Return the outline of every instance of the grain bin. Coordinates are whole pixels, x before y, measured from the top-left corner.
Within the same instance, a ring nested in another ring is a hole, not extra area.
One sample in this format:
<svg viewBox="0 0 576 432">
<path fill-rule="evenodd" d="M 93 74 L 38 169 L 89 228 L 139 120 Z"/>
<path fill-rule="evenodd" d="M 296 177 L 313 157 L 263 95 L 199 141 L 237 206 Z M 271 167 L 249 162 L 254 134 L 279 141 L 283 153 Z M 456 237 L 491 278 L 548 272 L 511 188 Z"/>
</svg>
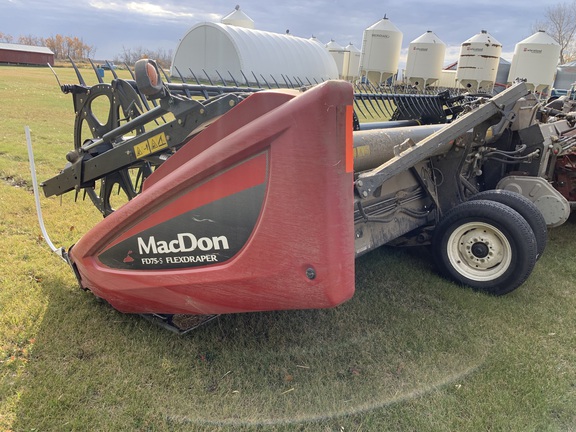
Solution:
<svg viewBox="0 0 576 432">
<path fill-rule="evenodd" d="M 346 50 L 332 39 L 330 42 L 325 45 L 325 47 L 333 58 L 337 66 L 339 78 L 343 75 L 344 64 L 347 59 Z"/>
<path fill-rule="evenodd" d="M 409 44 L 405 76 L 410 84 L 421 90 L 439 81 L 441 76 L 446 46 L 432 31 L 428 31 Z"/>
<path fill-rule="evenodd" d="M 234 11 L 229 14 L 221 19 L 221 24 L 232 25 L 251 29 L 255 29 L 255 25 L 253 20 L 241 10 L 239 5 L 237 5 Z"/>
<path fill-rule="evenodd" d="M 460 85 L 471 92 L 492 92 L 495 81 L 502 49 L 502 45 L 483 29 L 480 33 L 462 43 L 458 63 L 456 78 Z"/>
<path fill-rule="evenodd" d="M 372 84 L 379 84 L 384 82 L 397 73 L 403 34 L 386 16 L 368 28 L 364 31 L 360 62 L 360 77 L 366 77 Z"/>
<path fill-rule="evenodd" d="M 347 60 L 344 65 L 343 75 L 343 79 L 350 81 L 354 81 L 355 79 L 359 77 L 359 71 L 361 52 L 351 43 L 345 47 L 345 49 L 348 55 Z"/>
<path fill-rule="evenodd" d="M 508 79 L 509 83 L 514 82 L 516 78 L 525 79 L 529 89 L 535 92 L 541 92 L 548 87 L 552 87 L 559 59 L 560 51 L 560 46 L 552 37 L 547 35 L 542 29 L 531 36 L 516 44 Z"/>
</svg>

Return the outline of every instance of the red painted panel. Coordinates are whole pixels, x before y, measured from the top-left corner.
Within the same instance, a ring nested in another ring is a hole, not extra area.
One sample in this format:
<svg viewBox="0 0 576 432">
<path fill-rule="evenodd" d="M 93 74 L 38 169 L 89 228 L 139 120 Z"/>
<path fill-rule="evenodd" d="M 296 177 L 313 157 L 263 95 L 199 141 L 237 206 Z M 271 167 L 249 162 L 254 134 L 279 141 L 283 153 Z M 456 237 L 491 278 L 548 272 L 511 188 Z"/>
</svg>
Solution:
<svg viewBox="0 0 576 432">
<path fill-rule="evenodd" d="M 319 308 L 335 306 L 351 297 L 354 291 L 353 176 L 349 165 L 351 121 L 348 117 L 353 99 L 352 87 L 347 82 L 326 82 L 294 98 L 265 92 L 251 96 L 185 145 L 167 162 L 176 161 L 152 174 L 144 192 L 98 224 L 71 249 L 70 256 L 80 275 L 82 285 L 124 312 L 145 313 L 183 313 L 206 314 L 285 309 Z M 211 222 L 226 223 L 228 228 L 242 227 L 251 208 L 255 209 L 241 248 L 225 260 L 208 260 L 205 265 L 165 269 L 135 270 L 104 265 L 99 258 L 115 247 L 119 257 L 138 257 L 138 252 L 121 249 L 132 239 L 146 235 L 147 249 L 157 249 L 157 257 L 174 256 L 184 258 L 182 245 L 175 240 L 163 240 L 162 234 L 176 225 L 187 237 L 197 239 L 187 250 L 199 246 L 209 258 L 221 236 Z M 186 221 L 190 211 L 202 211 L 203 219 Z M 252 204 L 242 203 L 245 196 L 261 197 Z M 201 222 L 208 224 L 203 232 Z"/>
</svg>

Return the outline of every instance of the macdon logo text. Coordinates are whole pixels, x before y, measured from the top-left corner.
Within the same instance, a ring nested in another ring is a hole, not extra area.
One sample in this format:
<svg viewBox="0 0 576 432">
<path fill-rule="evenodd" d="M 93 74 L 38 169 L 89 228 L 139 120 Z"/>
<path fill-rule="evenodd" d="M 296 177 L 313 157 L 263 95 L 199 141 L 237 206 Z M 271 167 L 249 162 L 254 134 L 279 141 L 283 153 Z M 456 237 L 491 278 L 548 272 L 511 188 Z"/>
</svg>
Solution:
<svg viewBox="0 0 576 432">
<path fill-rule="evenodd" d="M 142 255 L 147 254 L 164 254 L 186 252 L 190 252 L 197 249 L 204 252 L 208 251 L 223 250 L 229 249 L 229 244 L 226 236 L 201 237 L 197 238 L 193 233 L 179 233 L 177 238 L 169 241 L 161 240 L 156 240 L 154 236 L 150 236 L 147 241 L 141 237 L 137 237 L 139 253 Z"/>
</svg>

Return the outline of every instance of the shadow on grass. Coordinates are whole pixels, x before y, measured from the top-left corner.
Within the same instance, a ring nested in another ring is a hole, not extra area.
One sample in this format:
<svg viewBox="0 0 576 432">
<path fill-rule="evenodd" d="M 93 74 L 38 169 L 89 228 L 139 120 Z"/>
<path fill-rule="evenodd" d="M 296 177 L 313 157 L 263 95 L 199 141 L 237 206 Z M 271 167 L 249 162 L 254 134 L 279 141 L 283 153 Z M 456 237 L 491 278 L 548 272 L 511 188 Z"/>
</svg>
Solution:
<svg viewBox="0 0 576 432">
<path fill-rule="evenodd" d="M 282 425 L 327 419 L 371 410 L 422 395 L 468 375 L 481 366 L 492 345 L 477 329 L 479 313 L 455 303 L 453 290 L 458 288 L 437 277 L 430 267 L 426 251 L 382 249 L 359 259 L 356 267 L 357 291 L 353 299 L 338 308 L 325 310 L 264 312 L 223 316 L 185 336 L 177 336 L 136 316 L 121 314 L 75 287 L 70 277 L 46 278 L 42 283 L 48 303 L 22 383 L 15 430 L 83 430 L 142 429 L 165 430 L 193 425 L 209 427 L 264 425 Z M 463 289 L 459 294 L 473 299 L 479 295 Z"/>
</svg>

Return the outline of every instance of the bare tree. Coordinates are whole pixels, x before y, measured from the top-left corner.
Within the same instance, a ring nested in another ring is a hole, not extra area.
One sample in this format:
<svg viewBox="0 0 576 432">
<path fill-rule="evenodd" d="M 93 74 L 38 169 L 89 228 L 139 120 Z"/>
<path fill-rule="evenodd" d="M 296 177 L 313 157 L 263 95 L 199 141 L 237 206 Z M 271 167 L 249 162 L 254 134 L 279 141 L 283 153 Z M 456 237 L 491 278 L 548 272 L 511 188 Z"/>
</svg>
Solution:
<svg viewBox="0 0 576 432">
<path fill-rule="evenodd" d="M 32 35 L 20 35 L 18 39 L 19 44 L 35 46 L 43 46 L 44 42 L 42 38 Z"/>
<path fill-rule="evenodd" d="M 544 14 L 544 20 L 535 24 L 533 31 L 543 30 L 558 42 L 560 46 L 560 63 L 563 64 L 575 58 L 576 51 L 575 47 L 576 27 L 576 0 L 569 3 L 559 3 L 553 6 L 547 7 Z"/>
<path fill-rule="evenodd" d="M 3 42 L 12 43 L 13 39 L 13 38 L 11 35 L 0 32 L 0 42 Z"/>
<path fill-rule="evenodd" d="M 145 54 L 144 49 L 140 46 L 141 47 L 132 48 L 123 46 L 121 54 L 115 56 L 113 60 L 117 63 L 125 63 L 132 66 L 135 62 L 141 58 L 148 58 Z"/>
<path fill-rule="evenodd" d="M 168 49 L 158 48 L 157 50 L 153 52 L 153 58 L 155 58 L 160 65 L 165 68 L 169 68 L 171 64 L 173 55 L 173 51 L 172 49 Z"/>
<path fill-rule="evenodd" d="M 34 36 L 34 35 L 20 35 L 17 40 L 19 44 L 37 46 L 45 46 L 51 50 L 54 54 L 56 59 L 65 59 L 69 57 L 73 59 L 81 59 L 88 58 L 94 54 L 96 50 L 95 46 L 87 45 L 82 39 L 75 36 L 73 37 L 57 34 L 57 35 L 46 38 Z M 14 39 L 11 35 L 0 32 L 0 42 L 7 42 L 11 43 Z"/>
<path fill-rule="evenodd" d="M 132 48 L 127 48 L 123 46 L 123 52 L 120 54 L 114 57 L 114 61 L 118 63 L 125 63 L 132 66 L 138 59 L 148 58 L 156 60 L 162 67 L 166 68 L 170 66 L 172 58 L 172 50 L 165 50 L 161 48 L 157 49 L 158 50 L 145 49 L 141 46 Z"/>
</svg>

